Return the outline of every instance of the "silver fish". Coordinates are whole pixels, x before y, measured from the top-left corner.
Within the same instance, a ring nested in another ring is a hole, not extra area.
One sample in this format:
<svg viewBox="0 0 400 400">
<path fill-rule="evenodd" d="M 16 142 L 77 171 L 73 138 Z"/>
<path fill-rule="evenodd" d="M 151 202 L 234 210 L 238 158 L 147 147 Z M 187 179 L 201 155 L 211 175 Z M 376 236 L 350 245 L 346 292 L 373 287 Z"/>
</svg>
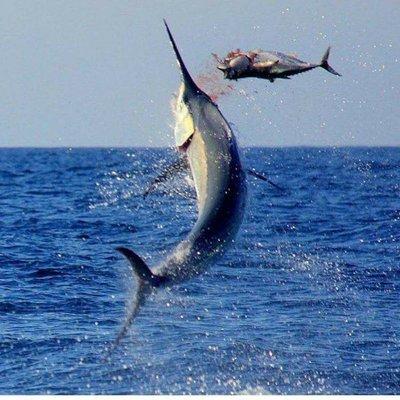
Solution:
<svg viewBox="0 0 400 400">
<path fill-rule="evenodd" d="M 235 80 L 251 77 L 256 78 L 266 79 L 273 83 L 275 79 L 290 79 L 290 76 L 302 73 L 320 67 L 337 76 L 342 76 L 329 65 L 328 60 L 330 52 L 330 47 L 328 47 L 320 63 L 315 64 L 302 61 L 294 56 L 275 51 L 264 51 L 260 49 L 245 52 L 238 50 L 232 51 L 222 60 L 216 54 L 212 54 L 218 62 L 217 68 L 223 72 L 226 79 Z"/>
</svg>

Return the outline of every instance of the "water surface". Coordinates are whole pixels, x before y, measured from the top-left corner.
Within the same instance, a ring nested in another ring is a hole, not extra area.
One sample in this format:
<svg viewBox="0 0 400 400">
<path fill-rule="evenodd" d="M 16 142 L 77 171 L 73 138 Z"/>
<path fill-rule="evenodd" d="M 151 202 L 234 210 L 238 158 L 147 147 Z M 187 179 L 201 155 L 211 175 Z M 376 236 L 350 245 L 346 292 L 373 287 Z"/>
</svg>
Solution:
<svg viewBox="0 0 400 400">
<path fill-rule="evenodd" d="M 144 200 L 140 195 L 148 183 L 175 154 L 168 149 L 1 149 L 0 157 L 0 393 L 60 393 L 75 394 L 98 393 L 201 393 L 216 394 L 239 393 L 371 393 L 400 393 L 400 148 L 284 149 L 253 148 L 242 151 L 246 164 L 267 175 L 287 190 L 281 191 L 251 177 L 247 215 L 234 247 L 204 275 L 168 290 L 162 290 L 152 297 L 136 320 L 128 336 L 107 362 L 102 361 L 104 349 L 116 337 L 125 314 L 126 303 L 133 295 L 135 287 L 128 264 L 114 249 L 118 245 L 128 245 L 154 266 L 187 232 L 195 220 L 196 210 L 192 190 L 185 177 L 180 177 Z"/>
</svg>

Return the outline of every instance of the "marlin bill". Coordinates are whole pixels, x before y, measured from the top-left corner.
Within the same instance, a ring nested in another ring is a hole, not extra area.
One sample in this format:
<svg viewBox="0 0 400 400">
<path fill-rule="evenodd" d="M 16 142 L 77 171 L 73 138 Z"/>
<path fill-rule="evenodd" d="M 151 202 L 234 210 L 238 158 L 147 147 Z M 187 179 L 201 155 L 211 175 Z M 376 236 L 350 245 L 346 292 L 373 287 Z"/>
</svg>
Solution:
<svg viewBox="0 0 400 400">
<path fill-rule="evenodd" d="M 273 83 L 275 79 L 290 79 L 290 76 L 302 73 L 320 67 L 337 76 L 342 76 L 329 65 L 328 60 L 330 52 L 330 47 L 328 47 L 320 62 L 315 64 L 306 62 L 299 59 L 296 56 L 275 51 L 266 51 L 259 49 L 244 52 L 239 49 L 229 52 L 223 60 L 217 54 L 212 54 L 218 63 L 217 68 L 223 72 L 226 79 L 233 80 L 237 80 L 243 78 L 257 78 L 266 79 Z"/>
</svg>

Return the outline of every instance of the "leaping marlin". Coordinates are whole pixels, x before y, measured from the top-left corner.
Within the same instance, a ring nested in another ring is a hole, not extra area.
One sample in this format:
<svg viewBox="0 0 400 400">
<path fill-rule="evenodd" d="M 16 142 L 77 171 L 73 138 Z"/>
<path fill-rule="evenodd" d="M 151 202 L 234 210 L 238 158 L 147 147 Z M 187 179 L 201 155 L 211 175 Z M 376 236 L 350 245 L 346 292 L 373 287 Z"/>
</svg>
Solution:
<svg viewBox="0 0 400 400">
<path fill-rule="evenodd" d="M 125 323 L 112 348 L 116 346 L 126 334 L 133 320 L 149 294 L 154 288 L 172 285 L 199 275 L 205 271 L 215 257 L 221 255 L 228 245 L 232 243 L 242 222 L 246 200 L 246 175 L 243 169 L 235 137 L 228 123 L 216 105 L 207 94 L 200 90 L 190 75 L 183 61 L 167 24 L 164 20 L 168 35 L 175 53 L 182 76 L 182 82 L 176 104 L 176 117 L 175 136 L 176 146 L 185 153 L 195 185 L 197 199 L 198 217 L 194 226 L 186 238 L 178 244 L 169 257 L 159 265 L 151 269 L 146 264 L 138 255 L 128 248 L 122 247 L 117 248 L 129 261 L 137 281 L 137 290 L 133 305 L 127 316 Z"/>
</svg>

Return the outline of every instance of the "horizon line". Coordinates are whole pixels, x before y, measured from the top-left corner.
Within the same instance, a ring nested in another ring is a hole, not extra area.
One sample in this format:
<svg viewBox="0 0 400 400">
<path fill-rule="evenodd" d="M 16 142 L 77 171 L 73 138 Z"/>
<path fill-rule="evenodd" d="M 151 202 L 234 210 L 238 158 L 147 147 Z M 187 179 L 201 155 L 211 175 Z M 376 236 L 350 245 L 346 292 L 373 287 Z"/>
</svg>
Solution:
<svg viewBox="0 0 400 400">
<path fill-rule="evenodd" d="M 70 146 L 67 145 L 63 146 L 0 146 L 0 150 L 13 149 L 36 149 L 40 150 L 47 149 L 106 149 L 175 149 L 175 146 L 125 146 L 116 145 L 118 146 L 101 145 L 85 146 L 87 145 L 79 146 Z M 282 149 L 289 148 L 315 148 L 326 149 L 331 148 L 335 149 L 340 148 L 400 148 L 400 144 L 394 145 L 365 145 L 361 144 L 355 145 L 351 144 L 345 145 L 274 145 L 257 145 L 241 146 L 242 149 L 257 148 Z"/>
</svg>

